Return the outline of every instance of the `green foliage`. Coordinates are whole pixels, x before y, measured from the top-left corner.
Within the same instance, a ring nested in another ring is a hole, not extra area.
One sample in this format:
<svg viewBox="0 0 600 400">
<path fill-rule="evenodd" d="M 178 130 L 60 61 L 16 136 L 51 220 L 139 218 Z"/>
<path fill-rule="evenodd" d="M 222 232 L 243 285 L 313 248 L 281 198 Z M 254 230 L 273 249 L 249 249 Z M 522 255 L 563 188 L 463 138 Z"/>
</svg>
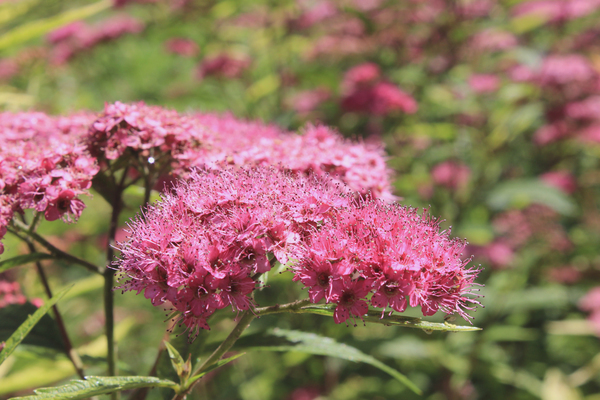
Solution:
<svg viewBox="0 0 600 400">
<path fill-rule="evenodd" d="M 73 400 L 80 399 L 86 399 L 91 397 L 105 394 L 109 394 L 126 390 L 150 387 L 167 387 L 174 388 L 178 385 L 170 380 L 159 379 L 155 377 L 132 376 L 108 377 L 90 376 L 83 380 L 78 380 L 63 386 L 52 388 L 44 388 L 35 390 L 36 395 L 12 398 L 16 400 L 69 399 Z"/>
<path fill-rule="evenodd" d="M 47 259 L 51 259 L 54 258 L 50 255 L 45 253 L 31 253 L 23 255 L 14 257 L 6 260 L 0 261 L 0 273 L 4 272 L 12 268 L 22 265 L 30 263 Z"/>
<path fill-rule="evenodd" d="M 286 330 L 276 328 L 267 332 L 261 332 L 256 334 L 243 337 L 236 343 L 235 348 L 268 351 L 294 351 L 317 355 L 327 356 L 357 362 L 365 363 L 373 366 L 389 374 L 396 379 L 401 382 L 417 394 L 422 394 L 422 391 L 404 375 L 371 356 L 367 355 L 355 348 L 344 344 L 338 343 L 333 339 L 306 332 Z"/>
<path fill-rule="evenodd" d="M 69 287 L 64 289 L 48 300 L 38 309 L 32 314 L 30 314 L 27 318 L 12 334 L 6 341 L 4 347 L 0 353 L 0 364 L 2 364 L 12 353 L 16 348 L 28 335 L 39 321 L 40 321 L 53 305 L 57 303 L 71 287 Z"/>
</svg>

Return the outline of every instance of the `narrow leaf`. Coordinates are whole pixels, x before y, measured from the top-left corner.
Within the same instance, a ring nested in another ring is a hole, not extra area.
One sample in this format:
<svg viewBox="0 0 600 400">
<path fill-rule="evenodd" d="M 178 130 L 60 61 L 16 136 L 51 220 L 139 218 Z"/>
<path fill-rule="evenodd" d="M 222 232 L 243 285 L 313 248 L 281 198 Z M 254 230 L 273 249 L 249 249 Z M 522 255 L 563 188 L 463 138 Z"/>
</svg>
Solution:
<svg viewBox="0 0 600 400">
<path fill-rule="evenodd" d="M 15 349 L 24 339 L 37 323 L 48 311 L 54 304 L 56 304 L 71 287 L 69 287 L 64 289 L 50 299 L 46 301 L 44 305 L 27 318 L 27 319 L 11 336 L 6 342 L 4 348 L 0 354 L 0 364 L 2 364 Z"/>
<path fill-rule="evenodd" d="M 201 373 L 190 378 L 187 383 L 189 385 L 209 372 L 218 368 L 246 354 L 247 353 L 240 353 L 226 359 L 219 360 L 219 361 L 213 364 Z"/>
<path fill-rule="evenodd" d="M 149 387 L 166 387 L 175 390 L 179 387 L 175 382 L 154 377 L 133 376 L 107 377 L 89 376 L 84 380 L 74 380 L 67 384 L 62 386 L 49 388 L 34 389 L 35 395 L 14 398 L 11 400 L 33 400 L 54 399 L 58 400 L 67 399 L 84 399 L 95 396 L 114 393 L 119 391 Z"/>
<path fill-rule="evenodd" d="M 24 255 L 17 256 L 6 260 L 0 261 L 0 273 L 12 268 L 29 263 L 47 259 L 51 259 L 53 258 L 50 254 L 42 253 L 36 252 L 38 253 L 32 253 Z"/>
<path fill-rule="evenodd" d="M 260 333 L 243 337 L 238 340 L 234 347 L 237 348 L 271 351 L 296 351 L 310 354 L 334 357 L 356 362 L 362 362 L 373 366 L 387 373 L 405 385 L 414 392 L 418 394 L 422 393 L 420 389 L 409 380 L 406 376 L 371 356 L 364 353 L 353 347 L 339 343 L 330 338 L 321 336 L 311 333 L 298 331 L 286 330 L 276 328 L 265 333 Z"/>
<path fill-rule="evenodd" d="M 420 318 L 395 315 L 382 314 L 381 311 L 371 310 L 361 318 L 366 322 L 377 323 L 387 325 L 394 325 L 431 331 L 462 332 L 477 331 L 482 329 L 474 326 L 460 326 L 447 323 L 438 323 L 421 320 Z M 336 304 L 315 304 L 306 306 L 292 312 L 296 313 L 304 313 L 321 315 L 333 317 L 333 315 Z"/>
</svg>

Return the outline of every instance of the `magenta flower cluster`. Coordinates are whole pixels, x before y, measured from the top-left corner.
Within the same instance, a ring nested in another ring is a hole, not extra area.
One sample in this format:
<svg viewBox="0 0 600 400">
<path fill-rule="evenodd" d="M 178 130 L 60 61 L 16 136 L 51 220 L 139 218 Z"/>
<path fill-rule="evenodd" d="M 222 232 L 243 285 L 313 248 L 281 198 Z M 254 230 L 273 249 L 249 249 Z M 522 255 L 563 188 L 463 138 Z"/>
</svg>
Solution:
<svg viewBox="0 0 600 400">
<path fill-rule="evenodd" d="M 382 146 L 368 144 L 346 140 L 331 129 L 323 126 L 308 126 L 299 134 L 258 122 L 239 120 L 230 115 L 200 114 L 181 114 L 174 111 L 141 103 L 127 104 L 117 103 L 107 104 L 101 114 L 81 113 L 63 117 L 51 117 L 41 113 L 0 114 L 0 199 L 0 240 L 4 236 L 15 212 L 31 209 L 44 213 L 46 219 L 52 221 L 60 218 L 70 221 L 78 218 L 85 205 L 78 197 L 88 191 L 96 174 L 107 174 L 112 166 L 127 165 L 132 175 L 145 173 L 151 184 L 173 177 L 185 177 L 192 168 L 209 166 L 214 169 L 229 165 L 248 166 L 272 166 L 301 175 L 330 175 L 357 193 L 377 198 L 392 199 L 389 182 L 390 173 L 385 164 Z M 5 249 L 0 243 L 0 254 Z"/>
<path fill-rule="evenodd" d="M 42 113 L 24 113 L 14 114 L 4 113 L 0 119 L 0 141 L 2 145 L 0 152 L 0 239 L 6 234 L 8 225 L 15 212 L 21 213 L 26 209 L 33 209 L 44 214 L 45 218 L 50 221 L 61 218 L 67 221 L 78 218 L 84 208 L 83 202 L 78 199 L 79 195 L 86 193 L 91 186 L 93 177 L 99 170 L 94 158 L 90 156 L 79 140 L 95 117 L 90 114 L 78 114 L 67 117 L 50 117 Z M 0 255 L 4 250 L 4 246 L 0 242 Z"/>
<path fill-rule="evenodd" d="M 228 164 L 241 166 L 260 165 L 272 165 L 301 174 L 329 174 L 348 185 L 352 190 L 364 195 L 368 193 L 377 198 L 393 199 L 389 182 L 390 171 L 386 167 L 382 146 L 348 141 L 330 128 L 323 126 L 307 126 L 298 134 L 258 122 L 239 120 L 230 115 L 200 114 L 185 115 L 159 107 L 146 105 L 142 103 L 130 104 L 117 103 L 106 105 L 104 112 L 93 124 L 88 139 L 88 145 L 92 154 L 103 159 L 114 160 L 127 154 L 136 156 L 139 162 L 152 163 L 156 169 L 165 164 L 163 171 L 171 172 L 177 176 L 185 176 L 190 168 Z"/>
<path fill-rule="evenodd" d="M 424 315 L 432 315 L 438 310 L 467 317 L 466 311 L 479 302 L 470 296 L 477 270 L 467 268 L 468 260 L 461 258 L 465 243 L 448 237 L 448 232 L 440 232 L 436 221 L 419 215 L 416 210 L 388 204 L 378 200 L 357 199 L 345 188 L 325 177 L 305 177 L 271 168 L 239 169 L 193 170 L 188 179 L 176 185 L 172 193 L 168 193 L 129 224 L 129 240 L 118 244 L 122 257 L 115 262 L 121 273 L 122 289 L 142 292 L 156 306 L 169 302 L 179 316 L 177 320 L 196 332 L 201 328 L 208 329 L 207 318 L 217 310 L 230 306 L 234 311 L 247 310 L 255 306 L 252 293 L 257 287 L 257 277 L 271 270 L 277 261 L 293 272 L 294 278 L 307 288 L 311 302 L 324 301 L 337 304 L 333 320 L 340 324 L 352 317 L 360 318 L 367 312 L 368 304 L 386 310 L 402 312 L 408 305 L 420 306 Z"/>
</svg>

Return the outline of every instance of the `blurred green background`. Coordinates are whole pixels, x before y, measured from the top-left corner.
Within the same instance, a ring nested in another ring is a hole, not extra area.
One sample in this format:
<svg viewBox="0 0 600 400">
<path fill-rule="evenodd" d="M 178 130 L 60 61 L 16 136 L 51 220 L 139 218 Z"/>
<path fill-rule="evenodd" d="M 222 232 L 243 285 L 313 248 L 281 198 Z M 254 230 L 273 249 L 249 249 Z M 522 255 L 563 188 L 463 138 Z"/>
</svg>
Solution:
<svg viewBox="0 0 600 400">
<path fill-rule="evenodd" d="M 108 1 L 7 0 L 0 3 L 0 107 L 7 111 L 38 110 L 57 115 L 82 110 L 101 111 L 104 103 L 142 101 L 179 110 L 229 112 L 241 118 L 259 119 L 294 131 L 308 122 L 329 124 L 350 138 L 385 142 L 395 190 L 402 204 L 430 208 L 456 236 L 468 238 L 475 265 L 481 264 L 482 309 L 476 310 L 474 324 L 484 329 L 476 333 L 432 333 L 375 325 L 348 327 L 319 316 L 268 316 L 254 322 L 249 332 L 270 326 L 316 332 L 356 347 L 404 373 L 426 393 L 418 397 L 384 373 L 367 365 L 296 353 L 251 353 L 210 375 L 189 398 L 261 400 L 272 399 L 491 399 L 600 400 L 600 304 L 584 305 L 580 300 L 600 282 L 600 100 L 600 1 L 373 0 L 223 1 L 182 0 Z M 100 305 L 102 280 L 65 265 L 48 264 L 54 288 L 79 281 L 60 306 L 74 341 L 90 367 L 88 374 L 103 374 L 103 316 Z M 164 314 L 142 297 L 129 293 L 116 296 L 121 374 L 148 374 L 166 329 Z M 25 345 L 10 362 L 0 366 L 0 398 L 74 377 L 68 359 L 50 350 Z M 108 204 L 95 195 L 75 227 L 44 221 L 40 231 L 50 236 L 53 242 L 99 264 L 106 262 L 98 248 L 107 229 Z M 418 111 L 409 114 L 391 103 L 381 112 L 349 105 L 355 92 L 347 70 L 371 62 L 380 72 L 361 87 L 368 92 L 379 83 L 389 83 L 416 100 Z M 303 293 L 286 274 L 273 276 L 256 298 L 260 305 L 292 301 Z M 15 274 L 29 298 L 44 296 L 35 274 L 23 267 Z M 138 210 L 144 194 L 130 190 L 124 221 Z M 234 324 L 229 318 L 214 324 L 210 340 L 224 337 Z M 6 236 L 6 257 L 19 253 L 22 245 Z M 407 315 L 419 316 L 418 310 L 408 310 Z M 157 390 L 149 398 L 162 398 Z M 430 319 L 442 322 L 443 314 Z"/>
</svg>

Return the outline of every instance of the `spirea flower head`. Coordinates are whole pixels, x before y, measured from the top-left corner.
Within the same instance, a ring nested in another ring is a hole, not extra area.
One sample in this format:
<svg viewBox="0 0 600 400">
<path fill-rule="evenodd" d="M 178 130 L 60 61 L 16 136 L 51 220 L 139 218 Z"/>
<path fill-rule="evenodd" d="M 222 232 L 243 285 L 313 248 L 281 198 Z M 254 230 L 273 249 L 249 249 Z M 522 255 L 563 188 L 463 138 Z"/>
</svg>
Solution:
<svg viewBox="0 0 600 400">
<path fill-rule="evenodd" d="M 105 110 L 92 125 L 87 142 L 90 153 L 98 157 L 101 162 L 118 160 L 136 165 L 142 165 L 158 173 L 171 173 L 178 177 L 185 177 L 192 168 L 222 165 L 255 166 L 272 166 L 301 174 L 330 174 L 360 194 L 391 200 L 390 171 L 386 166 L 382 146 L 350 141 L 345 139 L 333 130 L 324 126 L 307 126 L 298 134 L 259 122 L 240 120 L 230 115 L 198 114 L 187 115 L 155 106 L 148 106 L 142 103 L 129 104 L 117 103 L 105 105 Z"/>
<path fill-rule="evenodd" d="M 61 219 L 68 221 L 76 220 L 80 215 L 85 205 L 78 197 L 82 194 L 86 194 L 91 185 L 92 177 L 99 171 L 95 161 L 86 151 L 80 141 L 94 117 L 90 114 L 75 114 L 69 117 L 50 117 L 42 113 L 1 113 L 0 118 L 0 141 L 3 145 L 0 151 L 0 240 L 3 236 L 14 212 L 22 212 L 26 209 L 33 209 L 44 214 L 45 218 L 50 221 Z M 4 249 L 0 244 L 0 254 Z"/>
<path fill-rule="evenodd" d="M 121 289 L 142 292 L 156 307 L 170 301 L 179 321 L 193 331 L 208 329 L 207 318 L 218 309 L 230 307 L 235 311 L 250 309 L 255 305 L 252 296 L 258 274 L 268 273 L 275 261 L 290 265 L 295 278 L 308 288 L 310 300 L 337 304 L 334 319 L 338 324 L 353 316 L 360 317 L 367 312 L 368 305 L 403 312 L 407 304 L 421 307 L 426 316 L 440 310 L 468 317 L 465 311 L 479 302 L 468 297 L 477 271 L 466 269 L 467 260 L 461 258 L 464 242 L 450 239 L 447 232 L 440 233 L 437 221 L 419 216 L 416 210 L 387 205 L 379 200 L 359 200 L 345 188 L 326 177 L 304 176 L 282 172 L 278 168 L 263 168 L 196 170 L 130 223 L 128 240 L 117 245 L 122 255 L 115 263 L 121 274 Z"/>
</svg>

